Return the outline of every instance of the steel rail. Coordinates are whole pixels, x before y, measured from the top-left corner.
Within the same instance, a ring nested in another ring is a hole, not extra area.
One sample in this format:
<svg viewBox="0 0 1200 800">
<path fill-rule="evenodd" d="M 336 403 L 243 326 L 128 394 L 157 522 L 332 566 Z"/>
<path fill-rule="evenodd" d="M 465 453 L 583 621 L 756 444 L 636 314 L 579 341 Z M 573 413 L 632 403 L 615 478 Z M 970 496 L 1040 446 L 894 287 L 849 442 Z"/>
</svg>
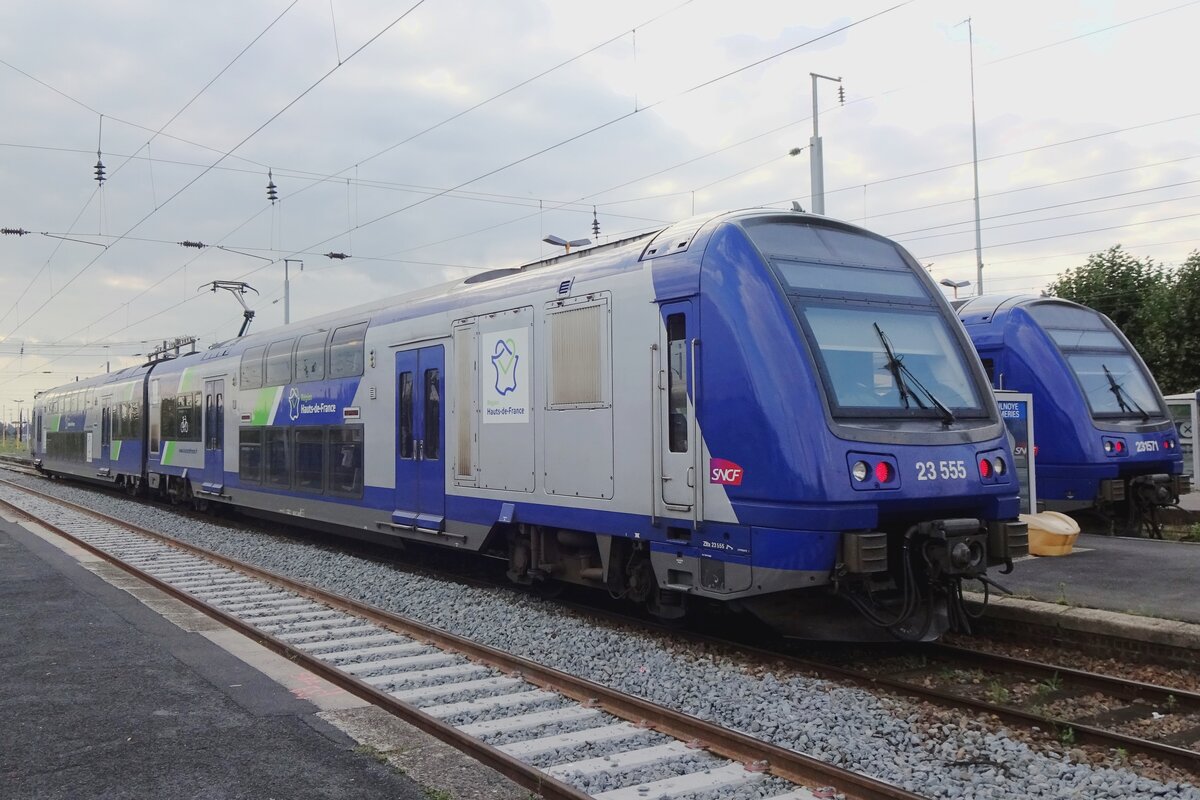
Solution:
<svg viewBox="0 0 1200 800">
<path fill-rule="evenodd" d="M 422 713 L 414 706 L 399 700 L 230 614 L 222 611 L 130 564 L 19 507 L 0 498 L 0 505 L 52 532 L 251 639 L 335 685 L 383 709 L 487 765 L 527 789 L 552 800 L 587 800 L 590 796 L 533 768 L 477 739 Z M 314 593 L 301 589 L 302 584 L 282 578 L 272 579 L 269 572 L 246 567 L 237 562 L 75 504 L 23 487 L 16 486 L 23 490 L 149 537 L 155 540 L 229 568 L 281 585 L 316 600 Z M 349 605 L 338 604 L 344 611 Z M 396 626 L 384 625 L 393 631 Z"/>
<path fill-rule="evenodd" d="M 1065 678 L 1073 685 L 1087 688 L 1129 700 L 1140 700 L 1159 704 L 1172 705 L 1183 701 L 1200 711 L 1200 692 L 1176 689 L 1054 664 L 984 651 L 979 651 L 942 643 L 925 646 L 933 651 L 935 656 L 974 662 L 1001 670 L 1020 671 L 1032 676 L 1050 679 Z"/>
<path fill-rule="evenodd" d="M 1065 719 L 1037 714 L 872 672 L 799 656 L 716 636 L 688 631 L 684 634 L 691 641 L 732 649 L 743 655 L 749 655 L 827 677 L 837 678 L 866 688 L 884 688 L 949 708 L 966 709 L 994 716 L 1008 723 L 1050 732 L 1071 730 L 1076 743 L 1089 744 L 1152 756 L 1191 771 L 1200 770 L 1200 752 L 1155 741 L 1127 735 Z M 1124 692 L 1139 686 L 1147 693 L 1200 702 L 1200 696 L 1193 693 L 1096 674 L 1076 671 L 1091 678 L 1094 685 L 1110 680 Z M 677 636 L 681 631 L 615 612 L 562 603 L 561 604 L 591 615 Z M 1053 666 L 1008 657 L 1009 663 L 1033 670 L 1033 665 L 1048 667 L 1051 672 L 1055 670 Z M 1059 672 L 1066 675 L 1070 670 L 1059 668 Z"/>
<path fill-rule="evenodd" d="M 752 766 L 802 786 L 830 787 L 856 800 L 923 800 L 921 796 L 895 785 L 854 772 L 640 698 L 372 606 L 236 560 L 57 497 L 4 480 L 8 486 L 115 525 L 365 619 L 380 626 L 521 677 L 527 681 L 683 741 L 696 742 L 715 755 Z M 520 785 L 545 797 L 581 800 L 588 795 L 432 717 L 266 633 L 158 579 L 18 507 L 0 499 L 0 504 L 26 517 L 247 636 L 361 698 L 380 707 L 488 765 Z"/>
</svg>

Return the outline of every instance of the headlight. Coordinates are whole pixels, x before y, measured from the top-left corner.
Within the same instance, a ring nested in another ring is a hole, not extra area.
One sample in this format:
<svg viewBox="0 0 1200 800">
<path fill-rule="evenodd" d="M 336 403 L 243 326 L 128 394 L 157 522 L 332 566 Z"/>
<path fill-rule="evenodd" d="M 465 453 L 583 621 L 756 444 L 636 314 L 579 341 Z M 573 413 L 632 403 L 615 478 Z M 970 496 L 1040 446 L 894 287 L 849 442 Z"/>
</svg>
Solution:
<svg viewBox="0 0 1200 800">
<path fill-rule="evenodd" d="M 866 480 L 870 471 L 870 469 L 867 463 L 863 461 L 857 461 L 852 468 L 852 475 L 855 480 L 861 482 Z"/>
</svg>

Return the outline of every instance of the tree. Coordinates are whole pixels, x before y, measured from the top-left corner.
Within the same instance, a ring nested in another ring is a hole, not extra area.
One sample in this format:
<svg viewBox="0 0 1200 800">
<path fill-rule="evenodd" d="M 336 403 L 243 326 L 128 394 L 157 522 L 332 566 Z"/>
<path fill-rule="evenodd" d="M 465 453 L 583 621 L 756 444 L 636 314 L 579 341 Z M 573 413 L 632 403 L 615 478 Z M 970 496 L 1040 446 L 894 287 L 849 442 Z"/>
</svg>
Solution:
<svg viewBox="0 0 1200 800">
<path fill-rule="evenodd" d="M 1108 316 L 1135 344 L 1146 339 L 1147 329 L 1161 300 L 1161 292 L 1167 279 L 1162 267 L 1149 258 L 1140 260 L 1123 250 L 1120 244 L 1104 252 L 1090 255 L 1083 266 L 1066 271 L 1047 288 L 1049 293 L 1090 307 Z"/>
<path fill-rule="evenodd" d="M 1066 271 L 1047 288 L 1049 294 L 1083 304 L 1104 313 L 1122 330 L 1145 361 L 1165 394 L 1195 391 L 1200 385 L 1200 268 L 1200 251 L 1193 252 L 1177 271 L 1170 272 L 1149 258 L 1138 259 L 1117 245 L 1102 253 L 1091 254 L 1083 266 Z"/>
<path fill-rule="evenodd" d="M 1156 305 L 1152 347 L 1156 356 L 1157 370 L 1152 367 L 1163 391 L 1167 394 L 1197 391 L 1200 386 L 1200 251 L 1193 251 L 1175 272 L 1170 275 L 1169 286 Z"/>
</svg>

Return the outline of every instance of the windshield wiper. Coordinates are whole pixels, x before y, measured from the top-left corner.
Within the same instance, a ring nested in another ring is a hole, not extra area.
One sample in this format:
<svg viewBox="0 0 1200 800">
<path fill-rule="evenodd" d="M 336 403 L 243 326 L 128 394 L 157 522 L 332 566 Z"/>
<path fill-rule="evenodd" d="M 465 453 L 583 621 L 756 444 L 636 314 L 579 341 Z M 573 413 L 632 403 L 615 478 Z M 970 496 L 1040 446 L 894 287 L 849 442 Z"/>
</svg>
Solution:
<svg viewBox="0 0 1200 800">
<path fill-rule="evenodd" d="M 903 362 L 901 357 L 896 356 L 888 338 L 877 323 L 872 323 L 883 346 L 888 360 L 887 366 L 893 376 L 905 408 L 909 408 L 909 398 L 915 401 L 919 408 L 924 409 L 928 408 L 921 398 L 906 385 L 904 377 L 920 390 L 942 415 L 943 424 L 947 426 L 955 421 L 955 417 L 952 411 L 944 404 L 926 387 L 919 380 Z"/>
<path fill-rule="evenodd" d="M 1149 421 L 1150 415 L 1142 408 L 1113 376 L 1105 364 L 1102 363 L 1102 368 L 1109 383 L 1109 388 L 1116 398 L 1120 409 L 1127 413 L 1131 413 L 1135 410 L 1142 415 L 1143 422 Z"/>
</svg>

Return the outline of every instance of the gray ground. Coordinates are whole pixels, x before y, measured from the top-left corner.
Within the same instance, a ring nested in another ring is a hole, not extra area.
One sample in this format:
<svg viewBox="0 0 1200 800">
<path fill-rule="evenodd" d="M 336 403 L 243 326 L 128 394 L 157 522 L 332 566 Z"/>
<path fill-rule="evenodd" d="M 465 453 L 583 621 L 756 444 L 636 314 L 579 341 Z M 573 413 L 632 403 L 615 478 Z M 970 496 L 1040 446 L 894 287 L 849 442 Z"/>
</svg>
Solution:
<svg viewBox="0 0 1200 800">
<path fill-rule="evenodd" d="M 0 797 L 46 800 L 86 798 L 425 798 L 417 784 L 355 745 L 352 740 L 315 715 L 317 709 L 199 635 L 181 630 L 124 592 L 105 583 L 58 550 L 30 534 L 0 520 L 0 675 Z"/>
<path fill-rule="evenodd" d="M 1124 613 L 1200 623 L 1200 543 L 1193 543 L 1121 538 L 1082 533 L 1068 556 L 1031 558 L 1017 562 L 1012 575 L 992 574 L 993 578 L 1019 596 L 1054 603 L 1063 603 Z"/>
</svg>

